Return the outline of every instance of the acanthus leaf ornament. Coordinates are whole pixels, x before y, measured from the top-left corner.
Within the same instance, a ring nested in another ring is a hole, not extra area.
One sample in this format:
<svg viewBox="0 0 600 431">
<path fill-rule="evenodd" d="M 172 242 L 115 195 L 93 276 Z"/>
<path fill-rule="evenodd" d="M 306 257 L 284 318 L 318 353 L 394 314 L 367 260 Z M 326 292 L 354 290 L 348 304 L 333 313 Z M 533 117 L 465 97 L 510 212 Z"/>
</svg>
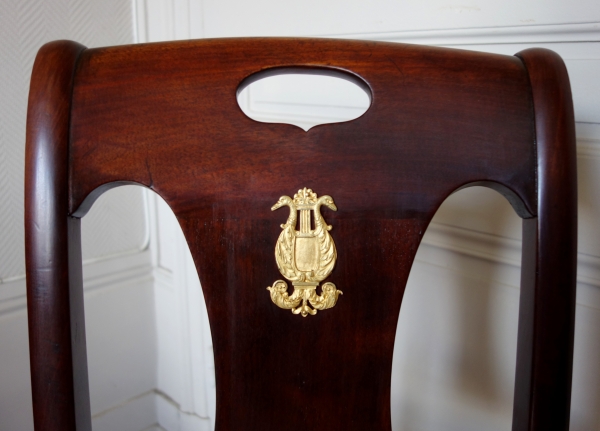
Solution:
<svg viewBox="0 0 600 431">
<path fill-rule="evenodd" d="M 316 289 L 321 281 L 328 277 L 335 265 L 337 254 L 334 242 L 329 232 L 333 228 L 326 223 L 320 212 L 320 208 L 323 204 L 336 212 L 337 208 L 332 198 L 327 195 L 319 197 L 310 189 L 305 188 L 300 190 L 295 194 L 293 199 L 288 196 L 282 196 L 270 210 L 274 211 L 284 206 L 289 206 L 290 213 L 286 223 L 281 225 L 282 231 L 277 241 L 275 249 L 275 257 L 278 268 L 281 273 L 287 280 L 291 281 L 294 288 L 292 295 L 288 295 L 286 282 L 282 280 L 275 281 L 272 286 L 267 287 L 270 293 L 271 300 L 280 308 L 289 309 L 295 314 L 300 314 L 304 317 L 310 314 L 315 315 L 317 311 L 332 308 L 336 303 L 339 296 L 343 293 L 331 282 L 324 283 L 321 289 L 321 295 L 316 294 Z M 296 230 L 298 214 L 300 212 L 300 231 Z M 311 229 L 311 212 L 313 213 L 314 229 Z"/>
</svg>

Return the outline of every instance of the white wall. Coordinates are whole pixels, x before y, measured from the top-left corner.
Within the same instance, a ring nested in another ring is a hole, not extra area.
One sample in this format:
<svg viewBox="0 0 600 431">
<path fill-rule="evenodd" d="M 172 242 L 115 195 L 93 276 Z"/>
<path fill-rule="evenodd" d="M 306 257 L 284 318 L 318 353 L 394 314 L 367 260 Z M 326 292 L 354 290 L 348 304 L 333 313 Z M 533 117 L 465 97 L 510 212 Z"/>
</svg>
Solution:
<svg viewBox="0 0 600 431">
<path fill-rule="evenodd" d="M 161 198 L 152 195 L 151 200 L 154 204 L 152 212 L 152 223 L 156 240 L 155 292 L 157 339 L 157 382 L 155 402 L 157 421 L 163 428 L 169 431 L 189 430 L 202 431 L 212 430 L 214 426 L 215 399 L 214 367 L 211 338 L 204 300 L 195 267 L 181 230 L 171 210 Z"/>
<path fill-rule="evenodd" d="M 565 59 L 572 83 L 576 114 L 578 143 L 580 227 L 578 263 L 578 288 L 571 430 L 600 430 L 600 301 L 600 188 L 594 187 L 600 179 L 600 6 L 596 0 L 578 0 L 574 2 L 469 0 L 458 5 L 442 1 L 374 1 L 352 2 L 337 0 L 303 2 L 266 0 L 248 2 L 215 0 L 138 0 L 139 16 L 145 18 L 139 28 L 140 38 L 151 41 L 207 37 L 256 36 L 324 36 L 428 44 L 501 53 L 511 55 L 530 46 L 546 47 L 556 51 Z M 510 430 L 511 423 L 516 343 L 520 264 L 520 220 L 501 196 L 490 190 L 476 188 L 460 191 L 445 202 L 427 232 L 412 272 L 400 317 L 394 360 L 392 400 L 394 430 Z M 273 111 L 281 100 L 272 92 L 255 91 L 246 102 L 254 117 L 267 121 L 301 121 L 315 112 L 314 107 L 298 106 Z"/>
</svg>

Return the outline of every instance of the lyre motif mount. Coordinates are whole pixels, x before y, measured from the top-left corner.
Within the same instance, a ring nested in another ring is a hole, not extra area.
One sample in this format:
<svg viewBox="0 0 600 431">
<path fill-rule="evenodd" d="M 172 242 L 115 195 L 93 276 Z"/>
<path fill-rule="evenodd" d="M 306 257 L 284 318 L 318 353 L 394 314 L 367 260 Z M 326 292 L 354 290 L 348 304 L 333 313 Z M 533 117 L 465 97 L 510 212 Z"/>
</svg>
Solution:
<svg viewBox="0 0 600 431">
<path fill-rule="evenodd" d="M 275 257 L 278 268 L 282 275 L 294 285 L 294 291 L 291 296 L 288 295 L 286 282 L 282 280 L 274 281 L 273 286 L 266 287 L 270 292 L 271 300 L 279 307 L 285 309 L 291 309 L 294 314 L 300 314 L 305 318 L 308 314 L 315 315 L 320 310 L 331 308 L 336 304 L 338 297 L 342 293 L 332 282 L 323 283 L 321 295 L 317 295 L 316 289 L 320 282 L 330 274 L 335 265 L 337 254 L 334 242 L 329 232 L 333 228 L 325 222 L 320 212 L 320 208 L 323 204 L 336 212 L 337 208 L 332 198 L 327 195 L 319 197 L 310 189 L 305 188 L 300 190 L 295 194 L 293 199 L 288 196 L 282 196 L 271 209 L 273 211 L 284 206 L 290 207 L 290 213 L 286 223 L 281 225 L 282 231 L 277 241 L 275 249 Z M 295 230 L 299 211 L 300 213 L 300 231 Z M 313 212 L 314 229 L 311 229 L 311 211 Z"/>
</svg>

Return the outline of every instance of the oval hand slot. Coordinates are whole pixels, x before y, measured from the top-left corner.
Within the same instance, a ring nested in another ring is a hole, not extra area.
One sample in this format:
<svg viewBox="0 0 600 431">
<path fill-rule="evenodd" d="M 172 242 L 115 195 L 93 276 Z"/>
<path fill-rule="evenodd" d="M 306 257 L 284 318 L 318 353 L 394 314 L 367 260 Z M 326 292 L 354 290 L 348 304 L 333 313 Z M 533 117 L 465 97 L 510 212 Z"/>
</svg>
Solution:
<svg viewBox="0 0 600 431">
<path fill-rule="evenodd" d="M 361 116 L 369 109 L 372 97 L 368 85 L 361 79 L 348 73 L 326 69 L 296 69 L 283 68 L 275 71 L 259 72 L 245 79 L 238 89 L 237 101 L 244 114 L 255 121 L 267 123 L 286 123 L 298 126 L 306 131 L 317 125 L 351 121 Z"/>
</svg>

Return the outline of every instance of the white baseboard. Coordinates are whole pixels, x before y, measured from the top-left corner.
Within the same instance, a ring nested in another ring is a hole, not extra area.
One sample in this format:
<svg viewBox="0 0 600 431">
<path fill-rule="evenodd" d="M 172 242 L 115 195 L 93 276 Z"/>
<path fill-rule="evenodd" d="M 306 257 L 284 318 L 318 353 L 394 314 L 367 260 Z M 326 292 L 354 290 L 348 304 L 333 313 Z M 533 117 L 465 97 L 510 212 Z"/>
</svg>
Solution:
<svg viewBox="0 0 600 431">
<path fill-rule="evenodd" d="M 156 393 L 151 391 L 128 400 L 117 406 L 95 415 L 92 417 L 93 431 L 137 431 L 156 430 L 158 425 L 156 414 L 155 401 Z"/>
<path fill-rule="evenodd" d="M 183 411 L 178 403 L 177 403 L 165 394 L 159 391 L 155 392 L 156 412 L 158 423 L 165 431 L 212 431 L 210 418 L 206 417 L 201 417 L 191 412 Z"/>
<path fill-rule="evenodd" d="M 158 391 L 150 391 L 130 399 L 119 405 L 97 414 L 92 417 L 94 431 L 212 431 L 211 424 L 209 418 L 203 418 L 188 412 L 182 411 L 180 406 L 165 394 Z"/>
</svg>

